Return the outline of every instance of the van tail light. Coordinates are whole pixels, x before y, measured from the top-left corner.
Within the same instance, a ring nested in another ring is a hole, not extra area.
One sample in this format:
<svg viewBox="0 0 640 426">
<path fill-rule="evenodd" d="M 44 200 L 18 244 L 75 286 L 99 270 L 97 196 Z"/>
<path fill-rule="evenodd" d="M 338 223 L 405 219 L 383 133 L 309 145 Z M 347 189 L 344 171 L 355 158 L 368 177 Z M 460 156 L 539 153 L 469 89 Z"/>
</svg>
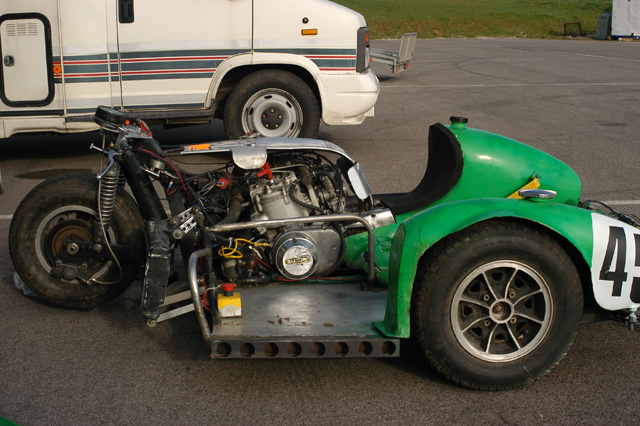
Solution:
<svg viewBox="0 0 640 426">
<path fill-rule="evenodd" d="M 371 60 L 370 55 L 370 38 L 369 31 L 367 27 L 362 27 L 358 29 L 357 36 L 357 46 L 356 69 L 357 72 L 363 72 L 369 69 Z"/>
</svg>

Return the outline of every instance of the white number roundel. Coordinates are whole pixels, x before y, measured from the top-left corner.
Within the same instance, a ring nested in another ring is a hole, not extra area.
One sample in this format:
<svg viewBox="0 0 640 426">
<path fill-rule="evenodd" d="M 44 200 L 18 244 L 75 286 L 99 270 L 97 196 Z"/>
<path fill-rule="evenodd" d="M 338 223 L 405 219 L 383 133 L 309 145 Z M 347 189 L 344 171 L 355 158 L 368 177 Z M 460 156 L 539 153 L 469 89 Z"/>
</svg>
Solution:
<svg viewBox="0 0 640 426">
<path fill-rule="evenodd" d="M 618 310 L 633 307 L 640 307 L 640 229 L 634 227 L 600 214 L 592 213 L 593 233 L 593 250 L 591 272 L 595 299 L 602 308 L 609 310 Z"/>
</svg>

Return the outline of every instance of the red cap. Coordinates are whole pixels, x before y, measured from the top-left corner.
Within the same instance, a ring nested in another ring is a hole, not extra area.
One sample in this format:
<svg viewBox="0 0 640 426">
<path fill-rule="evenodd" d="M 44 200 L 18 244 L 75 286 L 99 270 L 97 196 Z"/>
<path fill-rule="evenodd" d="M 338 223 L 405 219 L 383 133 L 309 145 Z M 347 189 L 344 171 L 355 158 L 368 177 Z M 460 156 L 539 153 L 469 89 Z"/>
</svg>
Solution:
<svg viewBox="0 0 640 426">
<path fill-rule="evenodd" d="M 257 174 L 258 177 L 262 177 L 266 175 L 269 180 L 273 180 L 273 175 L 270 166 L 268 162 L 266 162 L 259 170 Z"/>
<path fill-rule="evenodd" d="M 216 186 L 221 189 L 225 189 L 229 186 L 230 182 L 229 179 L 225 178 L 226 177 L 222 177 L 216 182 Z"/>
</svg>

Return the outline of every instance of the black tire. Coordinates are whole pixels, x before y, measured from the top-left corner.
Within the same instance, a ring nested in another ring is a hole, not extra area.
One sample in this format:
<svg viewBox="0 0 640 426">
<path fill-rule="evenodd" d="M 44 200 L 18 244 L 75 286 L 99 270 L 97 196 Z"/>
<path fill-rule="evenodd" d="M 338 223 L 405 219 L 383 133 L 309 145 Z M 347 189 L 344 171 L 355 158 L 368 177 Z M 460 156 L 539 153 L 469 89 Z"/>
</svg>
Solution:
<svg viewBox="0 0 640 426">
<path fill-rule="evenodd" d="M 579 276 L 574 264 L 563 248 L 549 235 L 535 228 L 509 222 L 488 222 L 473 226 L 454 235 L 434 248 L 435 252 L 421 261 L 414 288 L 411 313 L 412 333 L 434 368 L 454 382 L 465 387 L 482 390 L 501 390 L 521 387 L 536 380 L 556 365 L 568 351 L 578 331 L 583 311 L 583 296 Z"/>
<path fill-rule="evenodd" d="M 70 241 L 92 242 L 94 223 L 97 219 L 98 185 L 95 175 L 88 173 L 72 173 L 54 177 L 43 182 L 33 189 L 20 204 L 14 215 L 9 232 L 10 253 L 15 269 L 28 287 L 41 297 L 56 304 L 77 309 L 92 308 L 121 294 L 136 277 L 141 262 L 121 262 L 122 276 L 113 260 L 67 256 L 62 265 L 71 265 L 70 272 L 85 265 L 87 276 L 95 278 L 102 282 L 119 281 L 113 284 L 86 284 L 77 278 L 71 278 L 60 273 L 60 267 L 56 268 L 56 261 L 61 261 L 60 248 Z M 110 243 L 139 248 L 144 247 L 144 223 L 135 202 L 129 194 L 119 187 L 116 197 L 108 236 Z M 52 271 L 57 277 L 52 276 Z"/>
<path fill-rule="evenodd" d="M 249 133 L 257 133 L 266 137 L 294 137 L 313 138 L 317 136 L 320 120 L 320 112 L 317 98 L 311 89 L 303 80 L 291 73 L 279 70 L 263 70 L 252 73 L 245 77 L 233 88 L 225 102 L 224 113 L 224 121 L 225 131 L 229 139 L 236 139 Z"/>
</svg>

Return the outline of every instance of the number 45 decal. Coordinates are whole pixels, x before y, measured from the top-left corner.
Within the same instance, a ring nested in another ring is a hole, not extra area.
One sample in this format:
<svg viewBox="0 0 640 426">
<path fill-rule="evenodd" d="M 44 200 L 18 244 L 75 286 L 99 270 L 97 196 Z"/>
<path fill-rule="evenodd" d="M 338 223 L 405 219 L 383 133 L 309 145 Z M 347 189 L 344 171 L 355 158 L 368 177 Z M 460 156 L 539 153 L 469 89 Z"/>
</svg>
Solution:
<svg viewBox="0 0 640 426">
<path fill-rule="evenodd" d="M 623 309 L 640 303 L 640 230 L 604 216 L 597 214 L 592 214 L 594 239 L 592 270 L 592 277 L 596 300 L 603 308 L 611 310 Z"/>
<path fill-rule="evenodd" d="M 613 288 L 611 296 L 616 297 L 621 297 L 623 284 L 627 279 L 628 274 L 625 269 L 626 263 L 626 254 L 627 246 L 625 232 L 623 227 L 611 226 L 606 252 L 600 272 L 600 280 L 613 281 Z M 631 301 L 635 303 L 640 303 L 640 277 L 633 277 L 632 285 L 630 295 Z M 635 246 L 635 266 L 640 266 L 640 234 L 634 234 Z M 615 270 L 611 270 L 614 254 L 617 248 L 616 265 Z"/>
</svg>

